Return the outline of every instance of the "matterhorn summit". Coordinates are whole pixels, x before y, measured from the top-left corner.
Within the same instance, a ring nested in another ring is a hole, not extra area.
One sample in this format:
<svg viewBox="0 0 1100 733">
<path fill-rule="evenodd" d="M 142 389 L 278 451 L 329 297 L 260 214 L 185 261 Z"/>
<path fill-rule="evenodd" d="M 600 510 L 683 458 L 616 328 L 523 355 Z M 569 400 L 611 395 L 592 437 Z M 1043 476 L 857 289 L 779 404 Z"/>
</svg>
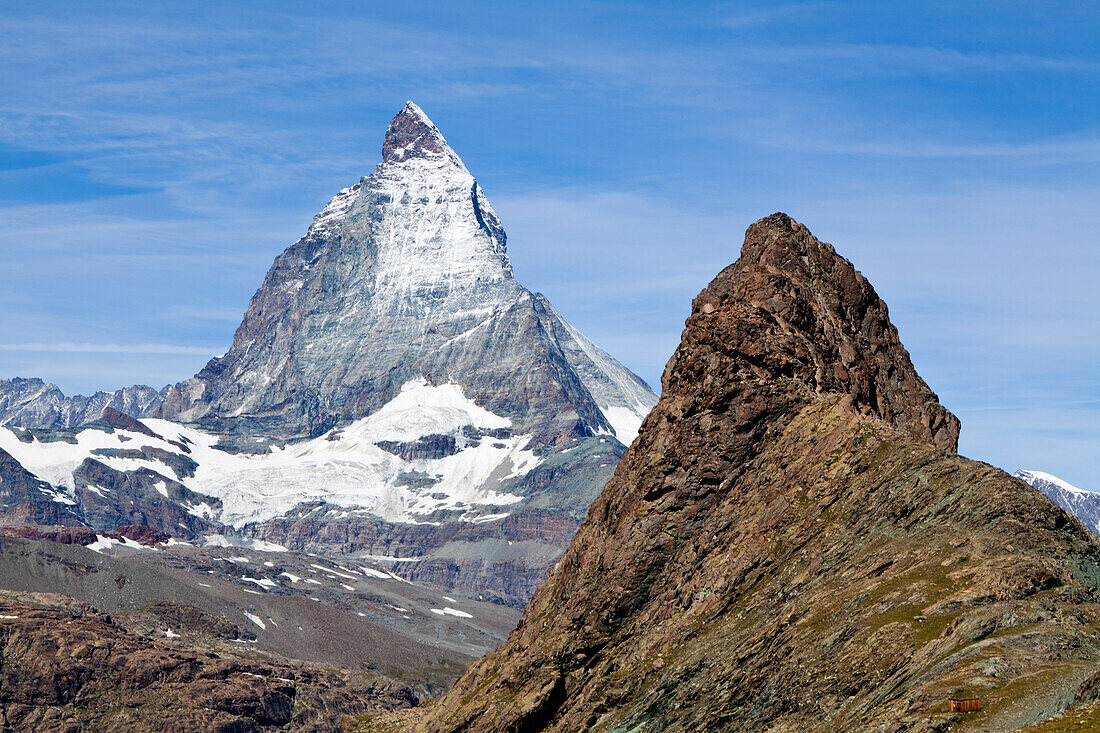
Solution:
<svg viewBox="0 0 1100 733">
<path fill-rule="evenodd" d="M 382 161 L 371 175 L 336 194 L 302 237 L 278 257 L 249 306 L 229 351 L 166 395 L 161 415 L 176 420 L 318 435 L 341 423 L 368 415 L 396 396 L 411 379 L 458 384 L 477 404 L 514 421 L 518 429 L 550 444 L 581 436 L 607 434 L 629 444 L 656 397 L 646 384 L 570 326 L 544 298 L 516 282 L 507 254 L 505 230 L 477 182 L 437 128 L 418 106 L 409 101 L 388 127 L 382 147 Z"/>
</svg>

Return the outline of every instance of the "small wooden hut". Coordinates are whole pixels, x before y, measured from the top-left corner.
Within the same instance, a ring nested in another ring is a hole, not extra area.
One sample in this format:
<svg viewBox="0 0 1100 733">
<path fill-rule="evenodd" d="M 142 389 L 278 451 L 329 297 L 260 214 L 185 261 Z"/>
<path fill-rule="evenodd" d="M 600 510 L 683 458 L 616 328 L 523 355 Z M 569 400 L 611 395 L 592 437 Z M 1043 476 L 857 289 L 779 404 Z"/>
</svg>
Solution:
<svg viewBox="0 0 1100 733">
<path fill-rule="evenodd" d="M 954 696 L 949 699 L 949 708 L 951 712 L 974 712 L 981 709 L 980 699 L 971 697 L 969 698 L 954 697 Z"/>
</svg>

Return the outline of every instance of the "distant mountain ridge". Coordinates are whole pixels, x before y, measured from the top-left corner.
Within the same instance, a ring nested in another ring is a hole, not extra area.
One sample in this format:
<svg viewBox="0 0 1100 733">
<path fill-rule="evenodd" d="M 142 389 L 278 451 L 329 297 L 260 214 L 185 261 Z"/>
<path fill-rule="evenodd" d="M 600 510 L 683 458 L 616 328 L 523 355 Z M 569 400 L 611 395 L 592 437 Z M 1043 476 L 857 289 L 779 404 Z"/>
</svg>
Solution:
<svg viewBox="0 0 1100 733">
<path fill-rule="evenodd" d="M 0 425 L 56 430 L 74 428 L 100 418 L 107 407 L 137 417 L 157 411 L 169 387 L 159 391 L 144 385 L 131 386 L 111 392 L 98 391 L 90 396 L 67 396 L 55 385 L 47 383 L 38 378 L 0 379 Z"/>
<path fill-rule="evenodd" d="M 1019 470 L 1013 475 L 1023 480 L 1080 520 L 1093 532 L 1100 535 L 1100 493 L 1083 490 L 1053 475 L 1039 471 L 1029 470 Z"/>
</svg>

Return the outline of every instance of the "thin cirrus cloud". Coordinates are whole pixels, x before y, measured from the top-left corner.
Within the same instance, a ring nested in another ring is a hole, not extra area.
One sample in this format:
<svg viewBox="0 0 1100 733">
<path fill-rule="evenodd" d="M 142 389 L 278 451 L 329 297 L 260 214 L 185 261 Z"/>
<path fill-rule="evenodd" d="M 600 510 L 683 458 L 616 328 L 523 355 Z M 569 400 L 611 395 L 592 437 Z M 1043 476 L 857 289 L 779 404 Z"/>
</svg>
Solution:
<svg viewBox="0 0 1100 733">
<path fill-rule="evenodd" d="M 158 316 L 167 320 L 183 320 L 194 319 L 216 321 L 225 321 L 236 323 L 240 321 L 242 316 L 242 309 L 234 308 L 198 307 L 194 306 L 177 304 L 172 306 Z"/>
<path fill-rule="evenodd" d="M 163 355 L 211 355 L 215 353 L 215 347 L 181 345 L 160 343 L 154 344 L 123 344 L 59 342 L 55 343 L 39 342 L 28 342 L 24 343 L 0 343 L 0 351 L 13 352 L 83 353 L 94 354 L 140 354 Z"/>
</svg>

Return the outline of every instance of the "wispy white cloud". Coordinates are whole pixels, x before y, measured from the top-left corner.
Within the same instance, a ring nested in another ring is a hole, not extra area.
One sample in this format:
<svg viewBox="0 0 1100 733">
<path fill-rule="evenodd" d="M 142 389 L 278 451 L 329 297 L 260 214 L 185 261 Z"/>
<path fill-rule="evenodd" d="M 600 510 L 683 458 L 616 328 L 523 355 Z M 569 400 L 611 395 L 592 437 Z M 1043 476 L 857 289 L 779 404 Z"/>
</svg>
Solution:
<svg viewBox="0 0 1100 733">
<path fill-rule="evenodd" d="M 870 134 L 880 139 L 869 139 L 865 136 L 846 136 L 834 134 L 828 137 L 816 135 L 796 135 L 787 130 L 759 134 L 756 138 L 760 143 L 793 150 L 833 155 L 852 155 L 887 158 L 944 159 L 1012 159 L 1032 164 L 1087 163 L 1100 161 L 1100 131 L 1084 131 L 1073 135 L 1023 140 L 1015 142 L 992 142 L 976 139 L 970 141 L 952 142 L 943 139 L 899 134 L 884 137 L 882 127 Z"/>
<path fill-rule="evenodd" d="M 1074 400 L 1058 402 L 1041 402 L 1018 404 L 1000 404 L 968 407 L 967 411 L 971 413 L 984 412 L 1040 412 L 1047 411 L 1053 408 L 1087 406 L 1100 404 L 1100 399 L 1092 400 Z"/>
<path fill-rule="evenodd" d="M 839 77 L 947 74 L 974 72 L 1008 73 L 1017 71 L 1090 72 L 1100 69 L 1100 63 L 1094 59 L 1067 55 L 1044 55 L 1020 52 L 969 51 L 948 47 L 914 45 L 899 43 L 846 43 L 812 44 L 794 45 L 754 45 L 740 49 L 740 56 L 753 59 L 760 63 L 804 67 L 819 75 L 826 71 L 821 65 L 828 64 L 838 67 L 827 71 L 837 73 Z"/>
<path fill-rule="evenodd" d="M 825 3 L 793 3 L 791 4 L 776 4 L 766 8 L 754 10 L 745 10 L 720 17 L 717 22 L 718 26 L 723 28 L 737 30 L 756 27 L 794 18 L 803 18 L 816 15 L 820 11 L 830 7 Z"/>
<path fill-rule="evenodd" d="M 107 343 L 39 342 L 29 342 L 25 343 L 0 343 L 0 351 L 13 352 L 88 353 L 119 354 L 193 355 L 215 355 L 215 347 L 201 346 L 187 346 L 163 343 L 153 344 L 111 344 Z"/>
</svg>

